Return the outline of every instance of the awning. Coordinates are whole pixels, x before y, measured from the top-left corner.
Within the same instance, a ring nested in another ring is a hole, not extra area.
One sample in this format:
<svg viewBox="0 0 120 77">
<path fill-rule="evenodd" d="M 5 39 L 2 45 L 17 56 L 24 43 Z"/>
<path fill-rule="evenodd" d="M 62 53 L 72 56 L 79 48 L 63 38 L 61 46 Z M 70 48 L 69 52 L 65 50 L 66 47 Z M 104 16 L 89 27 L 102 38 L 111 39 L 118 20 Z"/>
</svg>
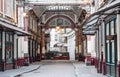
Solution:
<svg viewBox="0 0 120 77">
<path fill-rule="evenodd" d="M 120 0 L 117 0 L 103 7 L 103 8 L 101 8 L 98 11 L 90 15 L 81 25 L 82 26 L 83 34 L 89 35 L 89 34 L 94 34 L 96 30 L 96 28 L 99 18 L 101 15 L 104 15 L 103 13 L 105 13 L 105 12 L 110 11 L 109 13 L 111 13 L 117 9 L 115 9 L 116 7 L 120 6 Z M 114 7 L 114 10 L 113 10 Z M 110 11 L 111 10 L 111 11 Z"/>
<path fill-rule="evenodd" d="M 9 28 L 9 32 L 11 29 L 11 31 L 15 31 L 15 33 L 19 36 L 27 36 L 31 35 L 31 34 L 19 28 L 15 25 L 8 22 L 1 18 L 0 19 L 0 25 L 2 28 L 6 28 L 7 31 Z"/>
<path fill-rule="evenodd" d="M 82 28 L 83 32 L 83 34 L 91 34 L 89 35 L 95 34 L 96 27 L 95 29 L 95 27 L 99 17 L 99 15 L 96 15 L 92 17 L 87 21 L 86 22 Z"/>
</svg>

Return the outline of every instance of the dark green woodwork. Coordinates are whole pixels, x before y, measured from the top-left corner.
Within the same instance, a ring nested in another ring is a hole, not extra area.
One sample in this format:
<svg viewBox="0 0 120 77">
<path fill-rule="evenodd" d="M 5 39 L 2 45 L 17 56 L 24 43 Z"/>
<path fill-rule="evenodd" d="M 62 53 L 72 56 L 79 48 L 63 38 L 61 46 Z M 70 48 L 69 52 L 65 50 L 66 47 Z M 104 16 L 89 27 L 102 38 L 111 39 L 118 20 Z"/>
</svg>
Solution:
<svg viewBox="0 0 120 77">
<path fill-rule="evenodd" d="M 117 53 L 117 45 L 116 30 L 116 17 L 112 17 L 112 18 L 106 20 L 105 23 L 105 55 L 106 69 L 106 73 L 108 76 L 112 76 L 116 77 L 117 73 L 116 71 L 117 59 L 117 55 L 116 57 Z M 107 39 L 108 36 L 112 37 L 113 35 L 113 39 Z M 114 32 L 112 35 L 112 30 L 114 30 Z M 107 36 L 107 32 L 109 32 L 108 34 Z M 110 26 L 109 27 L 109 28 L 106 27 Z"/>
</svg>

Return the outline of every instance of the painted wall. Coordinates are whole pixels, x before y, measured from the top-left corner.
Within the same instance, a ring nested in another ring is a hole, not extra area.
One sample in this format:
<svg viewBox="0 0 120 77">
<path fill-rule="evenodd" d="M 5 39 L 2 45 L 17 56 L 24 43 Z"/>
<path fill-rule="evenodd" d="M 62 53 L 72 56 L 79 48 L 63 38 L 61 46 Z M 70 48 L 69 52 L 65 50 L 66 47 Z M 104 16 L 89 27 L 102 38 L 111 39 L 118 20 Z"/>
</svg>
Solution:
<svg viewBox="0 0 120 77">
<path fill-rule="evenodd" d="M 71 33 L 67 35 L 70 35 L 66 38 L 68 38 L 67 43 L 68 51 L 70 56 L 70 60 L 75 60 L 75 32 L 74 31 Z"/>
<path fill-rule="evenodd" d="M 56 42 L 55 39 L 55 29 L 52 29 L 50 33 L 50 47 L 53 47 Z"/>
<path fill-rule="evenodd" d="M 28 53 L 28 41 L 24 39 L 27 37 L 20 37 L 22 36 L 18 37 L 18 58 L 23 58 L 24 56 L 24 54 Z M 25 26 L 24 22 L 24 18 L 22 14 L 23 12 L 23 7 L 18 7 L 18 27 L 21 27 L 19 28 L 24 29 L 24 24 Z"/>
<path fill-rule="evenodd" d="M 95 47 L 95 36 L 87 35 L 87 53 L 90 53 L 94 58 L 96 56 Z"/>
</svg>

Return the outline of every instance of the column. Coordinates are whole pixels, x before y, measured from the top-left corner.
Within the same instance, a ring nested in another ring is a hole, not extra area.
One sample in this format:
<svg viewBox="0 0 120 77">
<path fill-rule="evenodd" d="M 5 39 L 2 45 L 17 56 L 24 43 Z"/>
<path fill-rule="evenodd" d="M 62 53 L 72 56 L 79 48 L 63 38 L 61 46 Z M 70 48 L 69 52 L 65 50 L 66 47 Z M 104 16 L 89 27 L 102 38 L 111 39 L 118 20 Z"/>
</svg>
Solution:
<svg viewBox="0 0 120 77">
<path fill-rule="evenodd" d="M 117 16 L 116 23 L 117 25 L 116 26 L 117 30 L 116 28 L 117 32 L 117 51 L 118 55 L 117 53 L 118 58 L 117 56 L 118 60 L 117 66 L 118 76 L 116 77 L 120 77 L 120 10 L 117 11 Z"/>
<path fill-rule="evenodd" d="M 77 15 L 75 14 L 74 13 L 75 23 L 78 23 Z"/>
<path fill-rule="evenodd" d="M 17 40 L 17 34 L 14 34 L 14 38 L 13 36 L 14 40 L 14 67 L 12 68 L 16 69 L 17 67 L 17 42 L 16 44 Z"/>
<path fill-rule="evenodd" d="M 79 34 L 78 33 L 80 32 L 76 31 L 75 32 L 75 44 L 76 42 L 75 47 L 75 59 L 78 59 L 79 53 Z"/>
<path fill-rule="evenodd" d="M 3 8 L 2 6 L 3 17 L 5 17 L 5 0 L 3 0 Z"/>
<path fill-rule="evenodd" d="M 98 31 L 96 31 L 95 36 L 95 51 L 96 53 L 94 61 L 95 67 L 98 68 Z"/>
<path fill-rule="evenodd" d="M 88 55 L 87 54 L 87 39 L 85 39 L 84 42 L 84 56 Z M 85 37 L 86 37 L 86 36 L 85 35 Z"/>
<path fill-rule="evenodd" d="M 5 71 L 5 31 L 3 31 L 2 34 L 2 71 Z"/>
<path fill-rule="evenodd" d="M 82 50 L 83 46 L 83 37 L 81 27 L 78 31 L 78 36 L 79 34 L 78 38 L 79 36 L 79 61 L 84 61 L 84 55 Z"/>
<path fill-rule="evenodd" d="M 45 53 L 45 33 L 43 31 L 42 36 L 42 59 L 44 59 Z"/>
<path fill-rule="evenodd" d="M 105 28 L 104 21 L 102 21 L 102 33 L 101 31 L 102 35 L 102 38 L 103 36 L 102 41 L 102 43 L 103 47 L 102 45 L 103 57 L 102 68 L 102 72 L 105 76 L 105 35 L 106 37 L 105 30 L 106 32 Z"/>
</svg>

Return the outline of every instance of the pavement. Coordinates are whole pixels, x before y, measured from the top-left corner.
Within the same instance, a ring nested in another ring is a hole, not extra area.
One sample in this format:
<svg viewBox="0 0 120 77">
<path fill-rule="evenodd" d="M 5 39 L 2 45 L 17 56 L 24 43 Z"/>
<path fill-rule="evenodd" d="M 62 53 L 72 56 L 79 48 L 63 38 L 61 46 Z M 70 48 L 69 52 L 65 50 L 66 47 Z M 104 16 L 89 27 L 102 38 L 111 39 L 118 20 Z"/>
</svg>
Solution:
<svg viewBox="0 0 120 77">
<path fill-rule="evenodd" d="M 72 62 L 74 66 L 75 70 L 75 73 L 77 77 L 108 77 L 99 73 L 97 73 L 97 71 L 95 67 L 96 66 L 86 66 L 86 64 L 81 62 Z"/>
<path fill-rule="evenodd" d="M 28 66 L 23 66 L 16 69 L 6 70 L 4 72 L 0 71 L 0 77 L 16 77 L 14 76 L 18 77 L 16 76 L 18 75 L 29 72 L 33 71 L 40 68 L 40 64 L 41 66 L 40 62 L 37 62 L 33 63 Z"/>
<path fill-rule="evenodd" d="M 76 77 L 75 74 L 74 68 L 71 62 L 70 61 L 66 61 L 60 60 L 62 61 L 58 60 L 60 61 L 56 60 L 58 61 L 53 60 L 51 61 L 46 61 L 42 62 L 42 67 L 41 65 L 40 69 L 34 71 L 29 73 L 24 74 L 20 77 Z"/>
<path fill-rule="evenodd" d="M 97 71 L 94 66 L 86 66 L 85 63 L 76 61 L 62 61 L 56 60 L 58 61 L 53 60 L 52 62 L 51 60 L 49 61 L 36 62 L 31 64 L 29 65 L 31 66 L 25 66 L 21 67 L 18 69 L 7 70 L 3 72 L 0 72 L 0 77 L 108 77 L 101 74 L 97 73 Z"/>
</svg>

